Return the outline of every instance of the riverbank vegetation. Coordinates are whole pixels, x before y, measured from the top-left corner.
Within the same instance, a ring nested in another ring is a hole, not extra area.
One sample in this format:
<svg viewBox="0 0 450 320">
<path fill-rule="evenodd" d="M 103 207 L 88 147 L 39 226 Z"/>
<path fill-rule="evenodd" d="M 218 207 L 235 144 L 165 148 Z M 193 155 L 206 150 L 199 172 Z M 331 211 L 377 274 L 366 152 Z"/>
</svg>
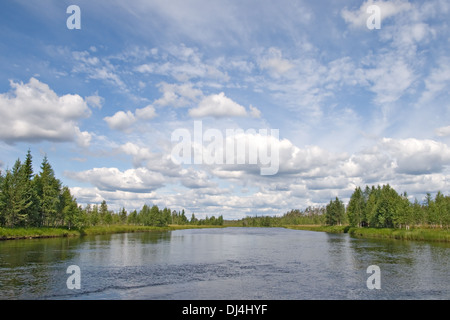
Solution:
<svg viewBox="0 0 450 320">
<path fill-rule="evenodd" d="M 315 208 L 310 207 L 303 211 L 298 209 L 292 210 L 280 216 L 271 216 L 249 217 L 239 220 L 238 225 L 254 227 L 285 227 L 293 229 L 297 229 L 338 233 L 349 233 L 354 237 L 388 238 L 409 240 L 450 241 L 450 196 L 445 196 L 439 191 L 433 198 L 429 192 L 421 203 L 416 199 L 411 202 L 406 192 L 399 194 L 390 185 L 376 186 L 366 186 L 363 191 L 359 186 L 354 191 L 347 206 L 337 197 L 329 202 L 326 206 Z"/>
</svg>

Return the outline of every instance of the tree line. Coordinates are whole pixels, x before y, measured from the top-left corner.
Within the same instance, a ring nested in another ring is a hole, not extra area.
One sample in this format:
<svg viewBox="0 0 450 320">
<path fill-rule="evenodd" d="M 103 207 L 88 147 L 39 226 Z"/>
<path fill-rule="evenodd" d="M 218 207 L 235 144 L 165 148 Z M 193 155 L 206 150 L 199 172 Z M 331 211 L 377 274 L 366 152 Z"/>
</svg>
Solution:
<svg viewBox="0 0 450 320">
<path fill-rule="evenodd" d="M 289 225 L 349 225 L 353 227 L 398 228 L 408 229 L 412 227 L 445 228 L 450 228 L 450 196 L 444 196 L 439 190 L 433 199 L 429 192 L 421 203 L 416 199 L 411 203 L 406 192 L 400 194 L 388 184 L 381 186 L 366 186 L 364 190 L 359 187 L 355 188 L 347 206 L 337 197 L 331 200 L 326 206 L 318 207 L 309 207 L 305 210 L 291 210 L 281 216 L 258 216 L 242 218 L 239 222 L 240 226 L 267 227 Z"/>
<path fill-rule="evenodd" d="M 8 169 L 5 173 L 0 172 L 0 227 L 58 227 L 79 228 L 102 225 L 129 224 L 133 225 L 156 226 L 162 227 L 171 224 L 183 225 L 187 224 L 196 225 L 223 225 L 223 216 L 221 215 L 217 218 L 213 216 L 198 220 L 193 213 L 190 219 L 186 217 L 184 209 L 180 211 L 172 211 L 168 208 L 161 209 L 156 205 L 150 206 L 145 204 L 140 211 L 135 210 L 129 213 L 123 208 L 117 212 L 109 210 L 105 200 L 100 204 L 88 204 L 83 208 L 72 195 L 69 188 L 56 178 L 54 171 L 46 156 L 42 160 L 39 173 L 33 173 L 32 155 L 29 149 L 25 161 L 17 159 L 12 169 Z"/>
<path fill-rule="evenodd" d="M 406 192 L 399 194 L 392 187 L 388 185 L 367 187 L 363 190 L 359 187 L 356 188 L 351 197 L 346 211 L 349 224 L 356 227 L 362 227 L 367 226 L 371 227 L 404 228 L 409 229 L 410 227 L 421 226 L 434 228 L 438 227 L 447 229 L 450 225 L 450 196 L 444 196 L 439 190 L 433 199 L 429 192 L 421 204 L 416 198 L 412 203 L 409 199 Z"/>
</svg>

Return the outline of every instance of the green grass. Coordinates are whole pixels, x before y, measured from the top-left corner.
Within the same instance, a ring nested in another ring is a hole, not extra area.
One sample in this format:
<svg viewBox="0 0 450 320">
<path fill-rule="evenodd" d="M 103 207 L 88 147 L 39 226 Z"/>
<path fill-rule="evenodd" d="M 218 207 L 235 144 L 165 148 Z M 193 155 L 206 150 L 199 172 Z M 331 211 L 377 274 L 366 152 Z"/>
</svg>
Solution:
<svg viewBox="0 0 450 320">
<path fill-rule="evenodd" d="M 347 233 L 349 226 L 333 226 L 313 225 L 286 225 L 283 227 L 290 229 L 300 230 L 315 231 L 325 232 L 334 233 Z"/>
<path fill-rule="evenodd" d="M 69 230 L 65 228 L 0 228 L 0 240 L 22 239 L 33 238 L 43 238 L 58 237 L 79 236 L 80 232 L 77 230 Z"/>
<path fill-rule="evenodd" d="M 405 229 L 377 228 L 350 228 L 349 233 L 351 236 L 363 238 L 386 238 L 404 240 L 434 241 L 441 242 L 450 242 L 450 230 L 442 229 L 416 228 L 407 230 Z"/>
<path fill-rule="evenodd" d="M 171 225 L 164 227 L 145 226 L 127 225 L 112 225 L 108 226 L 96 226 L 69 230 L 66 228 L 47 228 L 43 227 L 39 228 L 0 228 L 0 240 L 26 239 L 35 238 L 65 237 L 72 236 L 99 235 L 102 234 L 125 233 L 141 232 L 160 231 L 199 228 L 217 228 L 223 226 L 197 225 Z"/>
<path fill-rule="evenodd" d="M 361 238 L 382 238 L 387 239 L 410 240 L 427 241 L 446 242 L 450 242 L 450 230 L 445 229 L 415 228 L 407 230 L 405 229 L 383 228 L 358 228 L 347 226 L 333 226 L 311 225 L 288 225 L 283 226 L 290 229 L 338 233 L 349 233 L 351 236 Z"/>
</svg>

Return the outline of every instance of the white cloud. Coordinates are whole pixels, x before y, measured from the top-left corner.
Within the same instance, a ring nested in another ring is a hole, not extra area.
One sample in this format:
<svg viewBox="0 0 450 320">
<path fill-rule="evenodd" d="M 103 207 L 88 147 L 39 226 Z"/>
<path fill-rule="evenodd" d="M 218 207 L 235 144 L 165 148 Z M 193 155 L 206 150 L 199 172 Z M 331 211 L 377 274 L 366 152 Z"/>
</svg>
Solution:
<svg viewBox="0 0 450 320">
<path fill-rule="evenodd" d="M 159 172 L 167 178 L 172 177 L 179 177 L 181 170 L 181 166 L 176 164 L 171 160 L 171 154 L 156 153 L 151 151 L 150 148 L 140 146 L 135 143 L 131 142 L 127 142 L 117 148 L 117 152 L 132 156 L 132 163 L 135 168 L 146 168 L 152 171 Z"/>
<path fill-rule="evenodd" d="M 203 57 L 196 48 L 187 47 L 183 44 L 176 46 L 171 46 L 166 48 L 166 52 L 161 59 L 156 62 L 145 63 L 135 67 L 134 70 L 137 72 L 146 74 L 146 73 L 170 76 L 181 82 L 186 82 L 195 79 L 212 79 L 227 82 L 230 78 L 228 74 L 220 69 L 213 62 L 207 61 L 203 61 Z"/>
<path fill-rule="evenodd" d="M 81 146 L 88 146 L 91 138 L 91 134 L 87 132 L 82 132 L 78 126 L 78 121 L 91 115 L 91 112 L 87 105 L 86 101 L 78 95 L 67 94 L 59 97 L 47 84 L 41 82 L 35 78 L 31 78 L 28 83 L 16 83 L 10 80 L 10 84 L 13 89 L 11 93 L 0 94 L 0 117 L 2 120 L 0 123 L 0 138 L 9 143 L 24 141 L 28 141 L 35 142 L 44 140 L 65 142 L 66 141 L 75 141 Z"/>
<path fill-rule="evenodd" d="M 84 182 L 89 182 L 100 190 L 109 191 L 124 191 L 142 193 L 150 192 L 164 186 L 165 180 L 161 173 L 151 171 L 145 168 L 129 169 L 121 172 L 118 168 L 108 168 L 104 167 L 102 168 L 95 168 L 80 172 L 65 172 L 65 175 L 70 178 Z"/>
<path fill-rule="evenodd" d="M 95 95 L 89 96 L 85 98 L 86 103 L 91 107 L 101 109 L 105 100 L 104 98 L 98 95 L 98 93 L 95 93 Z"/>
<path fill-rule="evenodd" d="M 233 117 L 245 117 L 248 115 L 246 109 L 229 98 L 225 96 L 223 92 L 207 96 L 200 102 L 198 107 L 189 110 L 189 115 L 195 118 L 206 117 L 211 116 L 216 118 Z M 254 114 L 255 111 L 252 110 Z"/>
<path fill-rule="evenodd" d="M 135 113 L 136 117 L 142 120 L 150 120 L 156 117 L 157 115 L 155 110 L 153 106 L 151 105 L 149 105 L 145 107 L 140 109 L 136 109 Z"/>
<path fill-rule="evenodd" d="M 130 111 L 117 111 L 114 115 L 109 117 L 105 117 L 104 120 L 108 125 L 111 129 L 118 130 L 127 133 L 132 131 L 134 125 L 140 120 L 150 120 L 156 117 L 157 115 L 153 106 L 149 105 L 143 108 L 136 109 L 134 113 Z"/>
<path fill-rule="evenodd" d="M 268 51 L 268 54 L 260 59 L 259 66 L 263 69 L 268 69 L 271 75 L 275 77 L 279 77 L 293 68 L 295 65 L 288 60 L 282 58 L 282 54 L 280 49 L 271 47 Z"/>
<path fill-rule="evenodd" d="M 444 126 L 446 127 L 442 127 L 435 129 L 436 136 L 437 135 L 443 137 L 450 136 L 450 126 Z"/>
<path fill-rule="evenodd" d="M 117 111 L 113 116 L 104 118 L 110 128 L 116 130 L 127 132 L 130 128 L 136 121 L 136 119 L 134 115 L 131 111 L 123 112 L 125 111 Z"/>
<path fill-rule="evenodd" d="M 424 107 L 432 101 L 441 94 L 448 94 L 450 87 L 450 59 L 446 57 L 439 59 L 436 67 L 432 69 L 430 73 L 424 80 L 425 85 L 425 89 L 422 94 L 417 104 L 420 107 Z"/>
<path fill-rule="evenodd" d="M 250 111 L 250 115 L 255 118 L 260 118 L 261 116 L 261 111 L 257 108 L 251 105 L 249 107 Z"/>
<path fill-rule="evenodd" d="M 368 0 L 362 4 L 359 9 L 355 10 L 349 10 L 345 8 L 341 11 L 341 15 L 343 19 L 353 27 L 362 28 L 366 28 L 366 23 L 368 19 L 372 13 L 367 13 L 367 8 L 372 5 L 377 5 L 380 9 L 381 20 L 383 20 L 396 15 L 404 11 L 410 10 L 413 6 L 407 1 L 400 0 L 388 1 L 380 1 Z"/>
<path fill-rule="evenodd" d="M 381 141 L 380 148 L 387 150 L 396 161 L 397 165 L 396 172 L 416 175 L 442 172 L 444 167 L 450 165 L 450 147 L 443 143 L 430 140 L 420 140 L 412 138 L 406 139 L 394 139 L 386 138 Z"/>
<path fill-rule="evenodd" d="M 154 102 L 155 105 L 177 107 L 183 107 L 190 106 L 192 103 L 197 101 L 204 94 L 201 90 L 194 88 L 192 83 L 174 84 L 170 84 L 163 82 L 158 84 L 159 90 L 163 93 L 163 97 L 162 97 Z"/>
<path fill-rule="evenodd" d="M 391 103 L 397 101 L 413 83 L 417 77 L 409 64 L 397 56 L 390 54 L 386 56 L 377 57 L 375 68 L 369 68 L 362 71 L 365 75 L 366 80 L 371 84 L 369 88 L 372 91 L 377 94 L 375 101 L 380 104 Z"/>
</svg>

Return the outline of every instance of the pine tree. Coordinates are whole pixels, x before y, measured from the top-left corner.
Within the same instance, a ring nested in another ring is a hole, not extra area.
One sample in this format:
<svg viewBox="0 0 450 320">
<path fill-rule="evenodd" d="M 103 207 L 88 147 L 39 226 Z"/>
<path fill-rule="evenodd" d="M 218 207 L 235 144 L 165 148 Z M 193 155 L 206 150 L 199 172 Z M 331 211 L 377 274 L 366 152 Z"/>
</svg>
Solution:
<svg viewBox="0 0 450 320">
<path fill-rule="evenodd" d="M 341 225 L 344 219 L 345 213 L 345 207 L 341 200 L 339 200 L 337 196 L 334 201 L 331 200 L 329 204 L 326 207 L 326 213 L 325 211 L 326 219 L 326 224 L 329 225 Z"/>
<path fill-rule="evenodd" d="M 12 170 L 11 175 L 9 192 L 10 206 L 9 210 L 9 214 L 7 218 L 7 224 L 12 227 L 21 226 L 26 226 L 28 217 L 27 210 L 31 205 L 31 200 L 28 196 L 25 181 L 24 168 L 21 163 L 20 159 L 17 159 Z"/>
<path fill-rule="evenodd" d="M 57 207 L 59 200 L 59 195 L 61 191 L 61 182 L 55 178 L 54 172 L 46 156 L 45 156 L 41 165 L 41 170 L 40 174 L 35 177 L 35 182 L 39 203 L 40 214 L 39 217 L 39 224 L 42 226 L 46 225 L 47 226 L 54 225 L 57 219 Z"/>
<path fill-rule="evenodd" d="M 121 211 L 120 212 L 120 221 L 123 225 L 124 224 L 127 222 L 127 212 L 125 208 L 123 207 Z"/>
<path fill-rule="evenodd" d="M 59 205 L 61 209 L 62 216 L 60 221 L 61 225 L 67 225 L 69 229 L 80 226 L 80 212 L 76 201 L 71 194 L 69 188 L 65 186 L 62 190 L 59 201 Z"/>
<path fill-rule="evenodd" d="M 359 227 L 367 225 L 366 214 L 366 201 L 363 193 L 360 187 L 357 187 L 351 197 L 347 208 L 347 212 L 350 225 Z"/>
<path fill-rule="evenodd" d="M 5 175 L 2 179 L 1 189 L 0 196 L 0 220 L 1 226 L 9 226 L 10 218 L 12 214 L 12 209 L 11 196 L 10 198 L 11 192 L 11 181 L 12 177 L 11 172 L 7 170 Z"/>
<path fill-rule="evenodd" d="M 28 221 L 28 225 L 33 226 L 39 226 L 39 201 L 34 179 L 33 178 L 32 156 L 30 150 L 28 150 L 25 161 L 22 165 L 22 181 L 24 190 L 24 194 L 26 205 L 25 213 Z"/>
</svg>

